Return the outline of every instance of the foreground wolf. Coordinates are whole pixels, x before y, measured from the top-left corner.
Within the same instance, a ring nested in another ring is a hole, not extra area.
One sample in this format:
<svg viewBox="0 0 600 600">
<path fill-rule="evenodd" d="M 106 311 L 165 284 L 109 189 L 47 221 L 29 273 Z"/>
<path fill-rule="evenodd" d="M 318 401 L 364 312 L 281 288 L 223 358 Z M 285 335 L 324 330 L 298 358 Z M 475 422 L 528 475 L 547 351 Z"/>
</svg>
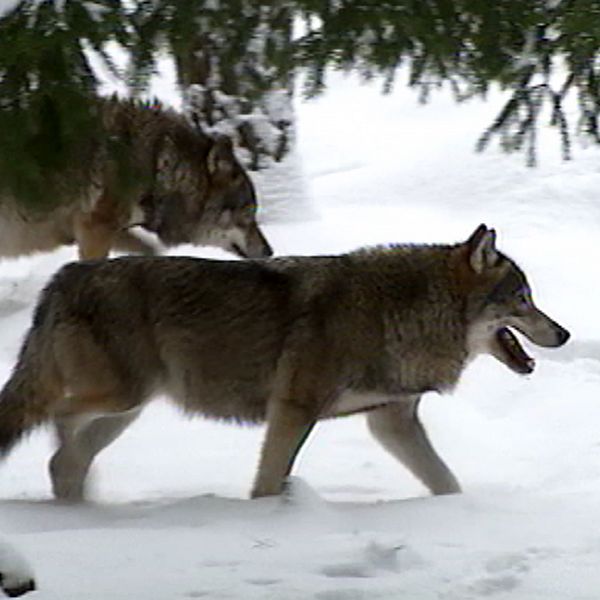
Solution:
<svg viewBox="0 0 600 600">
<path fill-rule="evenodd" d="M 432 491 L 439 494 L 461 491 L 456 478 L 433 449 L 416 413 L 420 397 L 425 391 L 448 391 L 456 384 L 467 362 L 479 353 L 489 353 L 518 373 L 530 373 L 535 366 L 509 328 L 515 328 L 537 345 L 553 347 L 564 344 L 570 334 L 534 306 L 527 280 L 517 265 L 495 248 L 495 232 L 481 225 L 466 242 L 454 245 L 380 247 L 338 256 L 280 258 L 263 261 L 215 261 L 178 257 L 127 257 L 106 261 L 73 263 L 62 268 L 43 291 L 13 374 L 0 394 L 0 452 L 6 454 L 23 433 L 48 420 L 55 423 L 60 444 L 49 465 L 55 496 L 73 500 L 83 497 L 85 479 L 94 456 L 118 436 L 157 392 L 167 392 L 186 412 L 239 422 L 267 422 L 266 435 L 252 497 L 279 494 L 300 448 L 318 419 L 366 411 L 373 436 Z"/>
<path fill-rule="evenodd" d="M 59 187 L 62 195 L 53 211 L 29 214 L 12 197 L 0 196 L 0 257 L 15 256 L 53 250 L 62 245 L 78 244 L 80 258 L 105 258 L 111 249 L 152 255 L 156 249 L 129 229 L 135 224 L 156 234 L 165 246 L 188 243 L 221 247 L 242 257 L 261 258 L 273 253 L 255 220 L 257 205 L 254 187 L 248 175 L 236 159 L 229 138 L 208 136 L 189 124 L 182 116 L 162 108 L 114 98 L 97 101 L 105 137 L 102 142 L 90 140 L 83 152 L 81 161 L 62 174 Z M 116 158 L 116 153 L 126 156 L 126 169 Z M 127 170 L 128 186 L 123 181 L 123 169 Z"/>
</svg>

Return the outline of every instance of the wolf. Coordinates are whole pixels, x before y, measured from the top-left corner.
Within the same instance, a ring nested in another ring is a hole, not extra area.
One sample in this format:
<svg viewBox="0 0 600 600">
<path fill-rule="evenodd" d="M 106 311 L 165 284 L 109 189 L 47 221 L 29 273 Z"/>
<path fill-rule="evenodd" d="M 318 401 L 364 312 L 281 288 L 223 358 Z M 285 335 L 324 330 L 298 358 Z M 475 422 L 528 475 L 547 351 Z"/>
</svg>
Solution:
<svg viewBox="0 0 600 600">
<path fill-rule="evenodd" d="M 235 157 L 230 139 L 224 136 L 208 136 L 181 115 L 165 109 L 159 103 L 147 104 L 114 98 L 97 99 L 96 105 L 102 130 L 98 138 L 85 144 L 79 164 L 70 166 L 55 187 L 62 196 L 56 199 L 51 210 L 28 211 L 13 197 L 4 192 L 0 197 L 0 257 L 11 257 L 53 250 L 63 245 L 77 244 L 80 259 L 106 258 L 111 249 L 148 255 L 156 254 L 157 248 L 145 238 L 134 233 L 134 225 L 153 233 L 166 246 L 188 243 L 220 247 L 241 257 L 257 258 L 270 256 L 273 252 L 256 221 L 257 203 L 255 189 L 247 173 Z M 126 186 L 123 169 L 128 170 Z"/>
<path fill-rule="evenodd" d="M 460 492 L 458 480 L 432 447 L 417 413 L 422 394 L 452 390 L 470 359 L 487 352 L 518 374 L 532 373 L 534 365 L 513 330 L 540 346 L 559 347 L 567 341 L 570 333 L 535 307 L 527 279 L 516 263 L 496 249 L 496 233 L 482 224 L 465 242 L 448 245 L 396 245 L 366 249 L 340 255 L 278 258 L 246 261 L 215 261 L 186 257 L 122 257 L 106 261 L 85 261 L 64 266 L 51 280 L 41 295 L 13 372 L 0 394 L 0 451 L 4 456 L 24 433 L 45 422 L 54 422 L 59 445 L 49 464 L 54 496 L 68 501 L 84 498 L 86 477 L 95 455 L 113 441 L 136 417 L 148 401 L 158 393 L 166 393 L 188 413 L 237 422 L 268 424 L 251 497 L 278 495 L 303 444 L 318 420 L 364 412 L 372 435 L 434 494 Z"/>
</svg>

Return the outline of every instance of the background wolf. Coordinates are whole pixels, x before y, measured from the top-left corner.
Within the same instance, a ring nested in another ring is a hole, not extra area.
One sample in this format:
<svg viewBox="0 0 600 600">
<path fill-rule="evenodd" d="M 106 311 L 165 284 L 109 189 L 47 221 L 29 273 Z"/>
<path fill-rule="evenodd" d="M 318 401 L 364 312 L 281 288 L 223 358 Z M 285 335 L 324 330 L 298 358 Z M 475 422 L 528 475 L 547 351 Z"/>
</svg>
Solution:
<svg viewBox="0 0 600 600">
<path fill-rule="evenodd" d="M 52 250 L 62 245 L 78 244 L 80 258 L 102 258 L 107 256 L 111 248 L 145 254 L 155 253 L 153 247 L 128 229 L 135 224 L 155 233 L 166 246 L 187 243 L 218 246 L 243 257 L 263 257 L 272 255 L 272 251 L 256 222 L 256 194 L 250 178 L 236 159 L 229 138 L 208 136 L 190 125 L 184 117 L 155 105 L 146 105 L 114 98 L 97 101 L 103 130 L 97 139 L 90 139 L 82 150 L 80 162 L 57 176 L 59 180 L 53 189 L 60 189 L 60 197 L 53 200 L 54 209 L 30 212 L 6 194 L 0 198 L 0 256 L 14 256 Z"/>
<path fill-rule="evenodd" d="M 13 373 L 0 395 L 0 449 L 5 455 L 23 433 L 50 419 L 56 426 L 60 444 L 49 465 L 55 496 L 76 500 L 83 495 L 85 478 L 94 456 L 119 435 L 154 394 L 165 391 L 189 413 L 243 422 L 267 422 L 267 431 L 252 496 L 278 494 L 300 447 L 319 419 L 366 410 L 371 433 L 434 493 L 459 492 L 459 483 L 431 445 L 416 413 L 420 396 L 428 390 L 444 391 L 453 388 L 469 358 L 486 351 L 520 374 L 533 371 L 533 363 L 508 327 L 515 328 L 539 346 L 560 346 L 570 334 L 535 307 L 525 276 L 515 263 L 496 250 L 494 231 L 482 226 L 464 243 L 453 245 L 380 247 L 338 256 L 284 258 L 261 261 L 226 262 L 174 257 L 152 258 L 128 257 L 107 261 L 74 263 L 59 270 L 42 294 Z"/>
</svg>

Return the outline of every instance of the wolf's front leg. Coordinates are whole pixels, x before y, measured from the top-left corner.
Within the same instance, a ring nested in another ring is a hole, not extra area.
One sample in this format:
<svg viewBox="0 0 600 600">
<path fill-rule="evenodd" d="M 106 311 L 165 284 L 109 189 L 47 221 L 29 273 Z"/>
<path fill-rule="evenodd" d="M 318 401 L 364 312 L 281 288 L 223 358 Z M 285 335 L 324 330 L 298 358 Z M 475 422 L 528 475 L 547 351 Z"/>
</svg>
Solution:
<svg viewBox="0 0 600 600">
<path fill-rule="evenodd" d="M 74 223 L 74 227 L 75 239 L 78 246 L 78 252 L 80 260 L 102 259 L 107 258 L 110 252 L 118 227 L 117 225 L 109 222 L 96 222 L 91 214 L 81 214 L 75 216 Z"/>
<path fill-rule="evenodd" d="M 462 490 L 456 478 L 432 446 L 418 416 L 417 410 L 420 397 L 412 397 L 401 401 L 391 403 L 370 413 L 368 417 L 368 425 L 371 432 L 384 448 L 400 461 L 434 494 L 443 494 L 458 493 Z"/>
<path fill-rule="evenodd" d="M 266 436 L 263 445 L 257 475 L 251 494 L 252 498 L 281 494 L 284 481 L 291 471 L 292 466 L 298 452 L 314 426 L 315 420 L 310 417 L 306 410 L 279 399 L 274 399 L 268 408 Z"/>
<path fill-rule="evenodd" d="M 145 256 L 154 256 L 159 254 L 159 249 L 151 243 L 139 237 L 132 232 L 125 230 L 121 230 L 116 233 L 113 244 L 113 248 L 117 250 L 129 253 L 139 254 Z"/>
</svg>

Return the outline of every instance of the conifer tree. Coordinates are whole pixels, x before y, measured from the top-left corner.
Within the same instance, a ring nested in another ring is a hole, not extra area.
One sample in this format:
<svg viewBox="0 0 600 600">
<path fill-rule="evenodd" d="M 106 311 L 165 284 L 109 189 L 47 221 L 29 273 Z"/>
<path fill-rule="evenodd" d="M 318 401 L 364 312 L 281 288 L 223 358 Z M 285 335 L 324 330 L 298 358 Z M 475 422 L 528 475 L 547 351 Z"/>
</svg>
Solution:
<svg viewBox="0 0 600 600">
<path fill-rule="evenodd" d="M 167 28 L 162 32 L 175 59 L 179 81 L 183 89 L 187 109 L 204 129 L 221 132 L 231 136 L 245 152 L 247 166 L 254 170 L 266 165 L 271 160 L 281 160 L 289 148 L 292 131 L 292 24 L 293 14 L 290 4 L 285 2 L 267 3 L 248 0 L 233 0 L 219 4 L 209 0 L 190 3 L 176 11 L 169 1 L 155 7 L 151 19 L 161 19 L 170 14 Z"/>
<path fill-rule="evenodd" d="M 508 92 L 506 104 L 478 141 L 482 150 L 496 137 L 504 149 L 524 152 L 530 165 L 535 163 L 536 137 L 545 106 L 550 108 L 551 124 L 556 126 L 564 157 L 568 159 L 575 131 L 599 143 L 600 83 L 600 0 L 393 0 L 130 0 L 11 0 L 0 16 L 0 193 L 7 189 L 17 198 L 42 205 L 51 200 L 52 181 L 75 160 L 80 160 L 86 144 L 102 135 L 93 106 L 98 81 L 89 63 L 87 49 L 92 48 L 116 71 L 105 51 L 107 41 L 117 41 L 132 54 L 133 63 L 126 80 L 133 91 L 144 90 L 159 47 L 172 53 L 188 107 L 201 127 L 229 132 L 245 151 L 249 167 L 258 169 L 283 156 L 289 147 L 292 128 L 289 105 L 295 74 L 303 71 L 306 96 L 315 95 L 325 90 L 327 69 L 334 68 L 359 71 L 366 79 L 382 78 L 384 92 L 393 86 L 399 67 L 407 68 L 410 86 L 418 90 L 423 101 L 444 84 L 451 87 L 458 102 L 486 93 L 495 85 Z M 566 100 L 574 96 L 579 111 L 574 120 L 565 109 Z"/>
<path fill-rule="evenodd" d="M 0 20 L 0 194 L 8 193 L 19 201 L 39 208 L 53 203 L 62 173 L 74 163 L 82 160 L 84 147 L 100 134 L 96 116 L 89 103 L 96 91 L 96 79 L 85 51 L 87 47 L 97 51 L 110 69 L 115 70 L 110 57 L 105 51 L 104 44 L 111 39 L 129 44 L 131 34 L 127 31 L 125 14 L 121 5 L 110 0 L 96 0 L 89 2 L 23 0 Z"/>
</svg>

